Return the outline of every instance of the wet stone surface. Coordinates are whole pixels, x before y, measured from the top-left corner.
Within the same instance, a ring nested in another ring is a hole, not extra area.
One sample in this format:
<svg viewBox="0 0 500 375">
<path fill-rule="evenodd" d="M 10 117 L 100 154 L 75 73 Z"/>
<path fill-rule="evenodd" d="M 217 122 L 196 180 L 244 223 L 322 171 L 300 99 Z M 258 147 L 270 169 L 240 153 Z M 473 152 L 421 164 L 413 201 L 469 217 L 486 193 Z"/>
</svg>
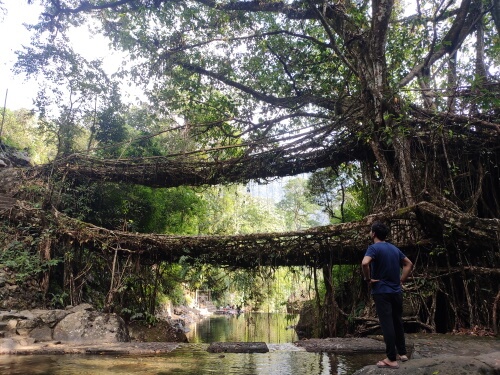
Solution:
<svg viewBox="0 0 500 375">
<path fill-rule="evenodd" d="M 210 344 L 207 351 L 211 353 L 265 353 L 269 352 L 269 349 L 265 342 L 216 342 Z"/>
<path fill-rule="evenodd" d="M 369 338 L 329 338 L 325 339 L 316 339 L 302 340 L 296 343 L 296 345 L 303 348 L 309 352 L 319 352 L 351 354 L 358 353 L 374 353 L 378 352 L 383 353 L 385 352 L 385 347 L 384 343 L 378 340 Z"/>
<path fill-rule="evenodd" d="M 394 374 L 429 375 L 437 374 L 445 375 L 500 374 L 500 342 L 499 338 L 458 335 L 425 334 L 427 335 L 407 335 L 407 343 L 410 360 L 406 362 L 399 362 L 399 369 L 395 370 L 391 369 L 378 368 L 375 364 L 371 366 L 367 366 L 355 373 L 357 375 L 373 374 L 371 375 Z"/>
<path fill-rule="evenodd" d="M 179 347 L 179 343 L 158 342 L 150 343 L 141 342 L 115 343 L 98 343 L 88 344 L 61 342 L 27 343 L 24 345 L 11 339 L 0 339 L 0 354 L 21 355 L 39 354 L 44 355 L 73 354 L 131 355 L 148 354 L 159 354 L 168 353 Z"/>
</svg>

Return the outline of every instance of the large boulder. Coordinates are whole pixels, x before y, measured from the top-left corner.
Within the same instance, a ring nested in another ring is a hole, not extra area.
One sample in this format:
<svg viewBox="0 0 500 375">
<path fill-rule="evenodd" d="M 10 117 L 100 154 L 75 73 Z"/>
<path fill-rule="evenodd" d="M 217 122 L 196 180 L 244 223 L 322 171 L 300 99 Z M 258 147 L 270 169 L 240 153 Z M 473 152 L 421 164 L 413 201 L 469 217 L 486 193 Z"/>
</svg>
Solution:
<svg viewBox="0 0 500 375">
<path fill-rule="evenodd" d="M 17 321 L 16 331 L 17 335 L 24 336 L 28 336 L 39 342 L 45 342 L 54 340 L 52 336 L 53 328 L 71 312 L 67 310 L 46 310 L 36 309 L 29 311 L 21 311 L 19 314 L 25 319 Z"/>
<path fill-rule="evenodd" d="M 126 342 L 130 341 L 128 330 L 124 320 L 116 314 L 106 314 L 93 311 L 82 310 L 69 314 L 54 327 L 53 334 L 53 339 L 60 341 L 67 341 L 87 343 L 108 342 L 106 343 L 121 342 Z"/>
<path fill-rule="evenodd" d="M 17 311 L 0 311 L 1 336 L 11 338 L 15 340 L 29 338 L 37 342 L 60 341 L 82 343 L 99 343 L 104 342 L 108 343 L 125 342 L 130 341 L 128 330 L 124 321 L 117 315 L 97 312 L 90 304 L 83 304 L 73 307 L 69 307 L 65 310 L 44 310 L 40 309 Z"/>
<path fill-rule="evenodd" d="M 19 150 L 13 147 L 7 145 L 0 142 L 0 168 L 24 167 L 28 167 L 32 165 L 31 159 L 26 150 Z"/>
<path fill-rule="evenodd" d="M 171 321 L 163 320 L 159 320 L 154 324 L 150 324 L 140 321 L 133 321 L 129 323 L 128 328 L 131 341 L 148 342 L 182 342 L 186 343 L 189 342 L 183 329 L 174 326 Z"/>
</svg>

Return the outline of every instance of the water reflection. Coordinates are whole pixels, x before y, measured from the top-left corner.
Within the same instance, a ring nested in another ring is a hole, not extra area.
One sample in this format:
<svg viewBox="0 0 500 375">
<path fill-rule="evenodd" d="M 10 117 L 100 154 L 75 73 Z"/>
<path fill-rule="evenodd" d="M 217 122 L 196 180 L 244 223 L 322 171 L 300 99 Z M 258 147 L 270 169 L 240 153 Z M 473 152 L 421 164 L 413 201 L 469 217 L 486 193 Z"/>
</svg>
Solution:
<svg viewBox="0 0 500 375">
<path fill-rule="evenodd" d="M 308 353 L 304 351 L 293 351 L 279 350 L 266 353 L 244 354 L 228 353 L 222 354 L 206 352 L 207 344 L 185 344 L 171 353 L 159 356 L 143 356 L 139 357 L 121 356 L 82 356 L 70 355 L 48 356 L 43 355 L 29 356 L 0 356 L 0 374 L 11 375 L 44 375 L 121 374 L 162 375 L 169 374 L 190 375 L 207 374 L 264 375 L 272 374 L 277 375 L 349 375 L 365 365 L 374 363 L 378 356 L 336 356 L 332 354 L 320 353 Z"/>
<path fill-rule="evenodd" d="M 255 342 L 278 343 L 289 343 L 299 340 L 293 328 L 298 321 L 299 317 L 298 315 L 271 313 L 246 313 L 239 315 L 216 315 L 206 319 L 189 327 L 190 331 L 186 334 L 190 343 L 232 342 Z"/>
</svg>

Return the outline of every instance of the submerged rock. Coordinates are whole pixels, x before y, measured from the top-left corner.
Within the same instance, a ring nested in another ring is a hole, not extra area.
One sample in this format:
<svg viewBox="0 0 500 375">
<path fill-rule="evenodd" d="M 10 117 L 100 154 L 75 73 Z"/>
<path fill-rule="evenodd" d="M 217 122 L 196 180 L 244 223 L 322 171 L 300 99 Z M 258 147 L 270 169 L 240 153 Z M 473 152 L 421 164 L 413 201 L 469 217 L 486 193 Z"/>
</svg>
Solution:
<svg viewBox="0 0 500 375">
<path fill-rule="evenodd" d="M 269 349 L 265 342 L 213 342 L 208 347 L 207 351 L 211 353 L 265 353 L 269 352 Z"/>
</svg>

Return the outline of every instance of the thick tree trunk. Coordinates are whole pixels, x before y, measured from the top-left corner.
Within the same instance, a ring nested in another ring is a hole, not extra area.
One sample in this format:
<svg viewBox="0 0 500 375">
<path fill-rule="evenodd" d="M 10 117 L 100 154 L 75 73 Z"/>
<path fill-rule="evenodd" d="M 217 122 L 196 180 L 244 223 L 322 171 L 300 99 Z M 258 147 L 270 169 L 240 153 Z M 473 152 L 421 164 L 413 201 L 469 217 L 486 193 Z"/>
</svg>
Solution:
<svg viewBox="0 0 500 375">
<path fill-rule="evenodd" d="M 363 97 L 365 112 L 366 126 L 372 126 L 370 145 L 381 174 L 381 179 L 385 189 L 385 206 L 402 207 L 415 203 L 412 190 L 410 154 L 410 146 L 404 135 L 398 128 L 400 124 L 394 120 L 399 114 L 389 86 L 385 53 L 388 27 L 389 21 L 394 4 L 393 0 L 375 0 L 372 6 L 372 25 L 369 37 L 357 43 L 351 53 L 357 57 L 357 69 L 363 89 Z M 368 46 L 369 52 L 365 51 Z"/>
</svg>

